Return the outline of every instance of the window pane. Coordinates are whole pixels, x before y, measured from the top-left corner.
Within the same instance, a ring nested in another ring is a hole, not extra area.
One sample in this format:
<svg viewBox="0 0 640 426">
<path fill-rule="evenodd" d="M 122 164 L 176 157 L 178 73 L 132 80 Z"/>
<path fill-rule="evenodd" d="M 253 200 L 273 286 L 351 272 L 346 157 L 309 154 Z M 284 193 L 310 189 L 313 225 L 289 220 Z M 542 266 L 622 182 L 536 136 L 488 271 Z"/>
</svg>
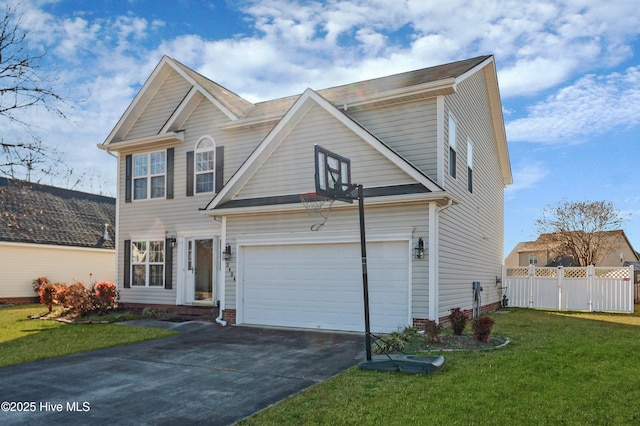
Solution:
<svg viewBox="0 0 640 426">
<path fill-rule="evenodd" d="M 133 265 L 132 274 L 132 285 L 135 286 L 145 286 L 146 282 L 146 265 L 142 264 L 144 265 Z"/>
<path fill-rule="evenodd" d="M 147 246 L 146 241 L 141 241 L 139 242 L 132 242 L 132 263 L 142 263 L 146 262 Z"/>
<path fill-rule="evenodd" d="M 455 119 L 451 116 L 449 118 L 449 144 L 451 148 L 455 149 L 457 148 L 456 127 L 456 123 Z"/>
<path fill-rule="evenodd" d="M 147 172 L 148 158 L 146 154 L 144 155 L 137 155 L 133 157 L 134 165 L 134 177 L 145 176 L 147 175 Z"/>
<path fill-rule="evenodd" d="M 452 148 L 450 148 L 449 165 L 449 171 L 450 175 L 454 178 L 456 178 L 456 151 Z"/>
<path fill-rule="evenodd" d="M 209 192 L 213 192 L 213 188 L 214 178 L 213 173 L 204 173 L 202 174 L 196 175 L 196 192 L 198 193 Z"/>
<path fill-rule="evenodd" d="M 165 195 L 165 175 L 161 176 L 151 177 L 151 198 L 163 198 Z"/>
<path fill-rule="evenodd" d="M 139 179 L 134 179 L 134 199 L 137 200 L 142 199 L 146 199 L 147 197 L 147 179 L 145 178 L 137 178 Z"/>
<path fill-rule="evenodd" d="M 150 241 L 149 244 L 150 245 L 149 262 L 156 263 L 160 263 L 164 262 L 164 241 Z"/>
<path fill-rule="evenodd" d="M 149 286 L 163 286 L 164 269 L 163 265 L 150 265 L 149 268 L 150 274 L 150 279 Z"/>
<path fill-rule="evenodd" d="M 196 172 L 201 172 L 213 170 L 214 166 L 214 151 L 207 151 L 203 152 L 196 153 Z"/>
<path fill-rule="evenodd" d="M 200 149 L 213 148 L 214 144 L 213 140 L 209 138 L 202 138 L 198 143 L 196 149 Z"/>
<path fill-rule="evenodd" d="M 151 174 L 165 174 L 165 152 L 160 152 L 158 153 L 151 153 Z"/>
</svg>

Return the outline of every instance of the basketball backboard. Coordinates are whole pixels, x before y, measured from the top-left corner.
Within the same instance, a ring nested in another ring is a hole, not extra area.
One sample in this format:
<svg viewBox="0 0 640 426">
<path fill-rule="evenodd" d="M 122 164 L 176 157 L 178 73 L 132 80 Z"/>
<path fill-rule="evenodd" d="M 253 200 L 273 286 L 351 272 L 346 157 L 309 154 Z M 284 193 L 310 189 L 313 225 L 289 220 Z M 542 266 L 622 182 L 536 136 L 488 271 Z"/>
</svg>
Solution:
<svg viewBox="0 0 640 426">
<path fill-rule="evenodd" d="M 315 178 L 316 194 L 351 203 L 354 199 L 350 195 L 354 188 L 351 182 L 350 160 L 316 144 L 314 148 L 315 156 Z"/>
</svg>

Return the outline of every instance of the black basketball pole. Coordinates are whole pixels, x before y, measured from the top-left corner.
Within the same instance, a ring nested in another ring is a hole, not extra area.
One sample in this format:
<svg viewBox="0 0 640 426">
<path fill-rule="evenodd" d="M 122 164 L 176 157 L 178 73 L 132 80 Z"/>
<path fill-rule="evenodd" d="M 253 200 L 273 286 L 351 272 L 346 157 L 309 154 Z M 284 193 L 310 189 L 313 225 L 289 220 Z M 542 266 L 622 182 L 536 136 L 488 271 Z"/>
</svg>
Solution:
<svg viewBox="0 0 640 426">
<path fill-rule="evenodd" d="M 365 339 L 366 351 L 366 357 L 367 361 L 372 361 L 371 348 L 371 339 L 370 328 L 369 307 L 368 282 L 367 260 L 364 212 L 364 206 L 363 185 L 358 185 L 359 212 L 360 232 L 361 247 L 362 267 L 362 276 L 364 300 Z"/>
</svg>

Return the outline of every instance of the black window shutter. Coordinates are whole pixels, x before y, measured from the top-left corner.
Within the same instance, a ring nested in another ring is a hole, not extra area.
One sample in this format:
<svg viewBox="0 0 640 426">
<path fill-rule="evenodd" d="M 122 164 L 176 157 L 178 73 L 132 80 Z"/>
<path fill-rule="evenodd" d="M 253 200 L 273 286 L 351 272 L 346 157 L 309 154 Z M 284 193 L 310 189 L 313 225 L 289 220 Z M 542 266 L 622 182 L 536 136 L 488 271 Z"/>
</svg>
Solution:
<svg viewBox="0 0 640 426">
<path fill-rule="evenodd" d="M 187 157 L 187 163 L 186 170 L 187 168 L 186 185 L 186 196 L 194 196 L 194 151 L 190 151 L 186 153 Z"/>
<path fill-rule="evenodd" d="M 124 240 L 124 275 L 123 284 L 124 288 L 130 288 L 131 286 L 131 240 Z"/>
<path fill-rule="evenodd" d="M 173 262 L 173 248 L 171 245 L 171 238 L 167 238 L 165 241 L 165 289 L 172 289 L 172 270 Z"/>
<path fill-rule="evenodd" d="M 174 193 L 173 189 L 174 183 L 174 148 L 168 148 L 166 154 L 166 182 L 167 186 L 166 191 L 166 199 L 174 199 Z"/>
<path fill-rule="evenodd" d="M 132 200 L 132 155 L 130 154 L 125 156 L 125 202 L 129 204 Z"/>
<path fill-rule="evenodd" d="M 224 146 L 220 146 L 216 148 L 215 157 L 216 164 L 215 165 L 215 192 L 218 193 L 222 188 L 224 184 Z"/>
</svg>

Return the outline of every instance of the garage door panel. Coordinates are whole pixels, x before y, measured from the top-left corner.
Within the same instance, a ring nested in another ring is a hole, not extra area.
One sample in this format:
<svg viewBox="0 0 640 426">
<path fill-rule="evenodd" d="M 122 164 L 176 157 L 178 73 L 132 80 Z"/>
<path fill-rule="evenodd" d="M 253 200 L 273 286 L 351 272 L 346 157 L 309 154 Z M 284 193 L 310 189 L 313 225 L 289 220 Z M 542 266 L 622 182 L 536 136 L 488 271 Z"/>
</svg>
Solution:
<svg viewBox="0 0 640 426">
<path fill-rule="evenodd" d="M 260 246 L 243 247 L 242 258 L 243 284 L 242 322 L 253 324 L 353 331 L 364 331 L 361 259 L 359 244 L 301 244 L 297 245 Z M 409 314 L 408 302 L 409 262 L 406 242 L 373 243 L 367 244 L 368 258 L 370 313 L 372 331 L 393 331 L 407 325 Z"/>
</svg>

